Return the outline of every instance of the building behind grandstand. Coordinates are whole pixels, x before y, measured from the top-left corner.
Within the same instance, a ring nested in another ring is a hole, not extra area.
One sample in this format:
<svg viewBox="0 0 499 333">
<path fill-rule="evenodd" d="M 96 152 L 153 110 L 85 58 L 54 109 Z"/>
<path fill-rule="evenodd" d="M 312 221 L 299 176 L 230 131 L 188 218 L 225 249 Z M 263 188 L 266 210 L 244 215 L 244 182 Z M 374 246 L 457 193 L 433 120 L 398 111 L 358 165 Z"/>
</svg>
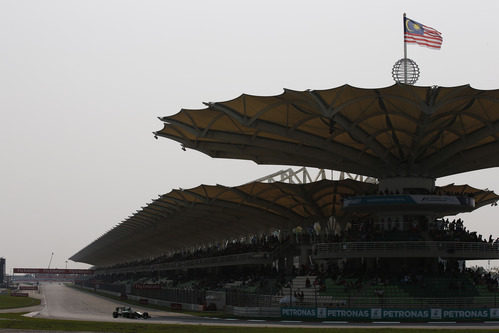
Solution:
<svg viewBox="0 0 499 333">
<path fill-rule="evenodd" d="M 6 282 L 6 259 L 2 257 L 0 257 L 0 286 L 3 286 Z"/>
</svg>

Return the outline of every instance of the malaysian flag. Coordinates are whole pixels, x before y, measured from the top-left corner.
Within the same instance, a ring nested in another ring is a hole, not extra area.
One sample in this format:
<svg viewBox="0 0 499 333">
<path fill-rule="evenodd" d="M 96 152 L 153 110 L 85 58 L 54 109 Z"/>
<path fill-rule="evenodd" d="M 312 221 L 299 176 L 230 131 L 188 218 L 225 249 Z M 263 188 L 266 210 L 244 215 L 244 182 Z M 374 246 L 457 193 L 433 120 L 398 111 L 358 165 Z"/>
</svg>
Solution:
<svg viewBox="0 0 499 333">
<path fill-rule="evenodd" d="M 443 39 L 441 33 L 436 30 L 432 28 L 419 23 L 408 18 L 404 17 L 404 41 L 407 43 L 415 43 L 419 45 L 424 46 L 435 49 L 440 49 L 442 44 Z"/>
</svg>

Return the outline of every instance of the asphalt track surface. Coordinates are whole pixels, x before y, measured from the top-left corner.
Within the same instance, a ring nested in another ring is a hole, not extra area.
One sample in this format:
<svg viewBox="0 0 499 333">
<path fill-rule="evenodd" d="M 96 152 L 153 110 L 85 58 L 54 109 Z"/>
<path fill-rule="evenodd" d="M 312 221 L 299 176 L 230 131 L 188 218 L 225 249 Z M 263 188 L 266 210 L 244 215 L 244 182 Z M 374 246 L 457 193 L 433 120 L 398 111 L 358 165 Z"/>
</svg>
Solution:
<svg viewBox="0 0 499 333">
<path fill-rule="evenodd" d="M 310 327 L 365 328 L 410 328 L 487 329 L 499 329 L 499 321 L 492 321 L 480 323 L 454 323 L 450 322 L 440 323 L 411 323 L 383 322 L 361 323 L 335 322 L 328 321 L 320 322 L 304 322 L 297 320 L 273 320 L 203 317 L 198 317 L 180 313 L 163 311 L 144 307 L 134 306 L 133 309 L 139 311 L 147 311 L 152 318 L 146 320 L 140 319 L 112 318 L 112 313 L 115 307 L 129 304 L 124 303 L 87 292 L 68 287 L 60 283 L 45 283 L 41 285 L 41 293 L 32 295 L 41 298 L 42 302 L 40 306 L 25 308 L 15 310 L 24 312 L 31 311 L 28 316 L 43 318 L 58 319 L 116 322 L 138 322 L 156 324 L 212 325 L 225 326 L 272 327 Z M 13 310 L 4 310 L 0 312 L 13 312 Z"/>
</svg>

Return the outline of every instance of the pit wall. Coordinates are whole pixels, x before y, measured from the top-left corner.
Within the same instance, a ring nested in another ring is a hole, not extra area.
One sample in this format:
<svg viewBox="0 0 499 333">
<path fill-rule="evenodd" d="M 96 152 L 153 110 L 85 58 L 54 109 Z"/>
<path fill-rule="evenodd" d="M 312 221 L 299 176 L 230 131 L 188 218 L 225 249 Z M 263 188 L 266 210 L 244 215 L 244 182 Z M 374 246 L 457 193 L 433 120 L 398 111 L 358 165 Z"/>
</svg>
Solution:
<svg viewBox="0 0 499 333">
<path fill-rule="evenodd" d="M 418 309 L 390 308 L 325 308 L 281 307 L 281 318 L 296 319 L 307 319 L 311 320 L 316 319 L 327 320 L 368 321 L 374 320 L 393 321 L 472 321 L 495 320 L 499 319 L 499 308 L 485 308 L 463 309 L 441 308 L 422 308 Z"/>
<path fill-rule="evenodd" d="M 169 307 L 175 310 L 200 311 L 202 311 L 205 309 L 202 305 L 186 303 L 177 303 L 169 301 L 155 299 L 149 298 L 133 295 L 127 295 L 127 299 L 139 302 L 146 304 L 144 305 L 150 304 L 162 306 Z"/>
<path fill-rule="evenodd" d="M 73 283 L 73 286 L 80 289 L 84 289 L 89 291 L 102 293 L 117 297 L 120 297 L 122 293 L 110 291 L 102 289 L 94 288 L 84 286 L 74 285 Z"/>
<path fill-rule="evenodd" d="M 281 318 L 281 309 L 278 307 L 244 307 L 230 306 L 226 306 L 225 311 L 226 313 L 231 314 L 235 316 L 242 317 L 256 318 L 260 317 L 267 318 Z"/>
<path fill-rule="evenodd" d="M 168 307 L 175 310 L 201 311 L 205 310 L 202 305 L 186 303 L 178 303 L 150 298 L 128 294 L 127 293 L 126 298 L 128 299 L 142 303 L 145 305 L 150 304 Z M 102 293 L 117 297 L 122 297 L 121 293 L 95 288 L 75 285 L 73 286 L 80 289 L 84 289 L 89 291 Z"/>
</svg>

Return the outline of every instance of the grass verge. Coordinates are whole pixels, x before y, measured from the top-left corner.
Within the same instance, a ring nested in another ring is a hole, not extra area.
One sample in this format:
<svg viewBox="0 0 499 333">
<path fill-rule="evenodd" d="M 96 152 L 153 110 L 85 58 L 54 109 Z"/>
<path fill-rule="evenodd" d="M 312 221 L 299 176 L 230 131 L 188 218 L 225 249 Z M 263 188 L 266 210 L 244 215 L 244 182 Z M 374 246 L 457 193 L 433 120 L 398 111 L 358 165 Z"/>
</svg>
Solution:
<svg viewBox="0 0 499 333">
<path fill-rule="evenodd" d="M 39 299 L 37 299 L 29 297 L 16 297 L 8 295 L 0 295 L 0 309 L 5 309 L 18 308 L 32 306 L 41 304 Z"/>
</svg>

